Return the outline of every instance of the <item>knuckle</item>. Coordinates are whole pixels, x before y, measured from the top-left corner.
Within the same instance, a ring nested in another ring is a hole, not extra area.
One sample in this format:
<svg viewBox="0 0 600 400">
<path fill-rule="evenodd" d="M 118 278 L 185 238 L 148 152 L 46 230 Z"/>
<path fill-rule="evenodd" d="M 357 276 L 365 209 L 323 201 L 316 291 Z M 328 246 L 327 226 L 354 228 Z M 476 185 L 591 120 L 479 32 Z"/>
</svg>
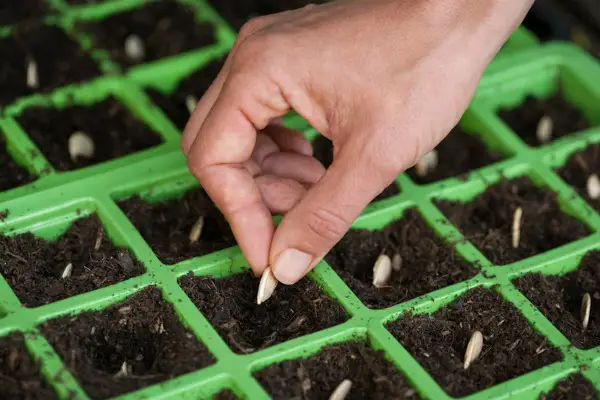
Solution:
<svg viewBox="0 0 600 400">
<path fill-rule="evenodd" d="M 322 208 L 316 210 L 310 211 L 306 217 L 305 222 L 308 229 L 317 239 L 326 241 L 327 243 L 336 242 L 346 233 L 350 225 L 344 218 L 335 212 Z"/>
<path fill-rule="evenodd" d="M 242 39 L 246 38 L 250 36 L 262 28 L 265 24 L 265 17 L 256 17 L 252 18 L 243 24 L 239 32 L 239 37 Z"/>
</svg>

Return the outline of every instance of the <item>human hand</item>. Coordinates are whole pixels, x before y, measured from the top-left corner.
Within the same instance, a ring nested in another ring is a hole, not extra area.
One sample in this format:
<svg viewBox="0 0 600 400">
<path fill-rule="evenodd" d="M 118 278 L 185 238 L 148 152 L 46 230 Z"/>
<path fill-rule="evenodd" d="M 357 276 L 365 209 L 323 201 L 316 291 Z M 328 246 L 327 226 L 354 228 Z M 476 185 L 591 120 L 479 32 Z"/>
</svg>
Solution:
<svg viewBox="0 0 600 400">
<path fill-rule="evenodd" d="M 247 260 L 258 276 L 270 264 L 276 279 L 290 285 L 299 280 L 337 243 L 364 208 L 402 172 L 416 163 L 427 152 L 434 148 L 458 121 L 468 105 L 483 71 L 513 30 L 519 25 L 533 0 L 439 0 L 346 0 L 258 18 L 245 25 L 220 74 L 198 104 L 183 134 L 182 145 L 190 169 L 226 217 Z M 301 135 L 282 126 L 277 119 L 293 108 L 314 127 L 334 142 L 334 161 L 327 171 L 313 158 L 310 144 Z M 270 212 L 287 213 L 275 231 Z"/>
</svg>

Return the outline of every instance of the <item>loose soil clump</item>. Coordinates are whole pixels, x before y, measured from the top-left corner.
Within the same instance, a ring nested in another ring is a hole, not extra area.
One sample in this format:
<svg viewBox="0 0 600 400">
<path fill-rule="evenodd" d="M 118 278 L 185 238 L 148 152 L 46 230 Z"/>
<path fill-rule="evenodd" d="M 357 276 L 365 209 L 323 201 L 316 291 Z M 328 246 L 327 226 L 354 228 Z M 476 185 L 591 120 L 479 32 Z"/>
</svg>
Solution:
<svg viewBox="0 0 600 400">
<path fill-rule="evenodd" d="M 214 358 L 192 333 L 183 326 L 172 306 L 163 300 L 160 290 L 153 288 L 148 288 L 121 303 L 111 306 L 103 311 L 88 311 L 75 316 L 67 316 L 49 321 L 41 325 L 42 332 L 60 356 L 67 367 L 81 384 L 88 395 L 95 399 L 102 399 L 112 397 L 146 387 L 210 365 L 215 362 Z"/>
<path fill-rule="evenodd" d="M 134 258 L 129 250 L 115 246 L 105 232 L 97 215 L 76 220 L 66 232 L 53 242 L 37 237 L 30 233 L 25 233 L 10 237 L 0 235 L 0 251 L 4 256 L 0 262 L 0 272 L 14 291 L 21 302 L 27 307 L 36 307 L 114 284 L 142 274 L 144 270 L 142 264 Z M 68 264 L 73 264 L 70 276 L 62 277 Z M 100 239 L 98 250 L 95 248 Z"/>
<path fill-rule="evenodd" d="M 42 400 L 51 399 L 58 399 L 57 395 L 47 382 L 41 376 L 39 364 L 32 359 L 25 346 L 23 335 L 20 333 L 13 333 L 8 336 L 0 338 L 0 398 L 5 399 L 16 399 L 31 400 L 38 399 Z"/>
<path fill-rule="evenodd" d="M 162 202 L 150 203 L 138 196 L 119 202 L 119 206 L 152 249 L 161 262 L 171 265 L 187 259 L 209 254 L 213 252 L 235 246 L 236 242 L 229 225 L 221 213 L 216 207 L 203 189 L 195 189 L 187 192 L 181 199 L 166 200 Z M 204 216 L 204 225 L 199 240 L 193 244 L 189 238 L 189 233 L 200 216 Z"/>
<path fill-rule="evenodd" d="M 551 141 L 567 135 L 584 130 L 590 127 L 590 123 L 584 116 L 580 110 L 568 101 L 561 91 L 551 97 L 545 99 L 541 99 L 531 96 L 526 97 L 523 103 L 514 108 L 507 108 L 499 110 L 498 114 L 501 119 L 529 145 L 537 147 L 541 145 L 536 133 L 539 122 L 542 117 L 547 116 L 551 118 L 553 125 Z"/>
<path fill-rule="evenodd" d="M 242 354 L 249 353 L 342 323 L 348 319 L 348 315 L 343 308 L 325 294 L 322 289 L 308 279 L 304 279 L 292 286 L 280 285 L 270 299 L 262 305 L 256 305 L 256 293 L 259 281 L 248 273 L 243 273 L 226 278 L 216 279 L 208 277 L 196 277 L 191 273 L 180 279 L 180 285 L 196 306 L 207 318 L 235 353 Z"/>
<path fill-rule="evenodd" d="M 322 163 L 325 168 L 329 168 L 329 167 L 333 162 L 333 145 L 331 141 L 327 138 L 320 135 L 313 142 L 313 154 L 316 159 Z M 395 182 L 390 185 L 372 201 L 374 202 L 386 199 L 394 196 L 400 193 L 400 190 L 397 184 Z"/>
<path fill-rule="evenodd" d="M 540 274 L 530 274 L 516 280 L 515 285 L 571 342 L 575 346 L 582 349 L 589 349 L 600 345 L 600 319 L 598 319 L 600 306 L 600 252 L 595 251 L 587 254 L 577 269 L 563 276 L 547 276 Z M 584 294 L 589 293 L 592 301 L 589 325 L 584 333 L 580 311 Z"/>
<path fill-rule="evenodd" d="M 600 212 L 600 199 L 594 199 L 590 198 L 587 189 L 588 178 L 593 174 L 600 175 L 600 145 L 596 144 L 588 147 L 584 150 L 576 153 L 570 157 L 565 165 L 558 171 L 561 177 L 568 183 L 596 210 Z"/>
<path fill-rule="evenodd" d="M 577 373 L 570 376 L 558 382 L 554 388 L 548 393 L 542 393 L 539 400 L 595 400 L 598 398 L 596 390 L 592 383 L 581 374 Z"/>
<path fill-rule="evenodd" d="M 215 33 L 212 24 L 196 22 L 193 9 L 183 5 L 173 0 L 166 0 L 147 4 L 142 7 L 112 15 L 99 22 L 83 23 L 79 26 L 91 34 L 95 47 L 106 49 L 110 54 L 111 58 L 125 68 L 179 54 L 193 49 L 205 47 L 215 42 Z M 143 50 L 139 57 L 132 57 L 127 54 L 125 42 L 133 36 L 137 36 L 142 42 Z"/>
<path fill-rule="evenodd" d="M 526 176 L 511 180 L 503 180 L 490 187 L 474 199 L 467 203 L 448 201 L 437 201 L 438 206 L 450 221 L 460 229 L 467 239 L 473 243 L 489 260 L 498 265 L 506 265 L 539 254 L 587 236 L 590 232 L 586 226 L 574 218 L 561 211 L 556 194 L 545 188 L 535 187 Z M 517 248 L 513 248 L 513 224 L 515 212 L 519 207 L 523 210 L 520 227 L 520 240 Z"/>
<path fill-rule="evenodd" d="M 411 209 L 399 220 L 390 224 L 380 231 L 360 230 L 350 230 L 325 258 L 327 262 L 340 276 L 367 307 L 379 309 L 388 307 L 470 278 L 477 274 L 477 270 L 458 255 L 453 246 L 443 242 L 425 222 L 415 209 Z M 399 272 L 394 271 L 390 280 L 386 287 L 380 288 L 373 286 L 373 267 L 380 254 L 386 254 L 391 258 L 398 253 L 402 258 L 402 266 Z"/>
<path fill-rule="evenodd" d="M 562 354 L 532 328 L 516 308 L 504 301 L 497 292 L 477 287 L 432 315 L 406 315 L 388 325 L 388 329 L 417 360 L 436 380 L 448 394 L 454 397 L 462 397 L 482 390 L 563 359 Z M 470 338 L 474 331 L 480 331 L 484 337 L 482 354 L 465 370 L 463 364 L 465 351 Z"/>
<path fill-rule="evenodd" d="M 329 397 L 340 383 L 346 379 L 352 381 L 352 387 L 347 399 L 405 399 L 416 400 L 421 398 L 418 394 L 401 374 L 386 358 L 384 352 L 375 350 L 361 340 L 328 346 L 315 355 L 305 359 L 296 359 L 274 364 L 254 374 L 259 381 L 274 399 L 325 399 Z"/>
<path fill-rule="evenodd" d="M 6 140 L 0 133 L 0 170 L 3 171 L 0 177 L 0 191 L 4 191 L 13 188 L 32 182 L 36 179 L 34 176 L 30 175 L 26 168 L 23 167 L 15 162 L 9 153 L 6 147 Z"/>
<path fill-rule="evenodd" d="M 161 137 L 133 115 L 122 105 L 113 98 L 109 98 L 89 106 L 70 106 L 62 109 L 56 108 L 35 107 L 25 109 L 18 118 L 19 123 L 28 135 L 32 139 L 54 168 L 60 171 L 68 171 L 82 168 L 118 158 L 159 145 L 162 141 Z M 69 152 L 69 139 L 71 135 L 79 131 L 89 136 L 94 141 L 94 151 L 91 157 L 80 156 L 73 160 Z"/>
<path fill-rule="evenodd" d="M 24 0 L 22 1 L 3 1 L 0 5 L 0 26 L 16 24 L 31 19 L 38 19 L 44 15 L 48 10 L 47 3 L 43 0 Z"/>
</svg>

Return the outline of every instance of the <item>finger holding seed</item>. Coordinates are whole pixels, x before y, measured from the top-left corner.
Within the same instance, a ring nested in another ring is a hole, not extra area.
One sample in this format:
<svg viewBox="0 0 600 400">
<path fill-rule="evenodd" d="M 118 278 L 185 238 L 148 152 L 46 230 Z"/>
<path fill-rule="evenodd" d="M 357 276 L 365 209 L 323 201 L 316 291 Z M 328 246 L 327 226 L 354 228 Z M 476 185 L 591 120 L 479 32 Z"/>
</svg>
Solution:
<svg viewBox="0 0 600 400">
<path fill-rule="evenodd" d="M 276 279 L 272 272 L 271 268 L 267 267 L 264 271 L 260 281 L 257 296 L 257 304 L 260 305 L 264 302 L 268 300 L 272 295 L 279 282 Z"/>
<path fill-rule="evenodd" d="M 482 350 L 483 344 L 483 334 L 479 331 L 475 331 L 472 335 L 468 343 L 465 354 L 464 359 L 464 369 L 467 370 L 470 366 L 479 356 Z"/>
<path fill-rule="evenodd" d="M 351 380 L 346 379 L 340 383 L 334 391 L 329 398 L 329 400 L 344 400 L 349 394 L 353 384 Z"/>
</svg>

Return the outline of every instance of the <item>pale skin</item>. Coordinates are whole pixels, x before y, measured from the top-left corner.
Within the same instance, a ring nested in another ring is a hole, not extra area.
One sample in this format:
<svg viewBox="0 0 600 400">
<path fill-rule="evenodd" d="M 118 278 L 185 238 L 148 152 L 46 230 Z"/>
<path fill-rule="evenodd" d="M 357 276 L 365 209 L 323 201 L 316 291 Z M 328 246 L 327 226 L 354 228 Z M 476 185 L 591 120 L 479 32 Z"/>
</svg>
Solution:
<svg viewBox="0 0 600 400">
<path fill-rule="evenodd" d="M 181 144 L 190 169 L 225 216 L 250 266 L 258 276 L 270 265 L 276 278 L 284 284 L 293 284 L 311 270 L 342 237 L 365 207 L 401 173 L 434 148 L 456 124 L 468 106 L 483 71 L 510 35 L 522 21 L 533 0 L 341 0 L 336 2 L 254 19 L 243 27 L 221 73 L 199 102 L 183 134 Z M 327 170 L 313 157 L 311 144 L 299 133 L 282 126 L 278 119 L 293 109 L 334 143 L 334 162 Z M 286 214 L 277 228 L 273 224 L 272 213 Z"/>
</svg>

